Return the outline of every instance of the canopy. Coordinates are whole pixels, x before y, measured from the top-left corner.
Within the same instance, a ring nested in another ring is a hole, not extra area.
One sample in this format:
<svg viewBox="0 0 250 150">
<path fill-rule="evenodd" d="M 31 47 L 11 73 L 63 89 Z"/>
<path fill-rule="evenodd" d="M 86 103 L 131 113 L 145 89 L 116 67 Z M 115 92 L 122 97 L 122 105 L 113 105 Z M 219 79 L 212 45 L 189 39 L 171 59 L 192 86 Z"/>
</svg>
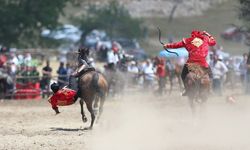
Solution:
<svg viewBox="0 0 250 150">
<path fill-rule="evenodd" d="M 184 57 L 188 57 L 188 53 L 186 49 L 184 48 L 180 48 L 176 49 L 168 49 L 169 51 L 176 52 L 179 56 L 176 55 L 172 53 L 170 53 L 165 50 L 161 50 L 158 55 L 161 57 L 172 58 Z"/>
</svg>

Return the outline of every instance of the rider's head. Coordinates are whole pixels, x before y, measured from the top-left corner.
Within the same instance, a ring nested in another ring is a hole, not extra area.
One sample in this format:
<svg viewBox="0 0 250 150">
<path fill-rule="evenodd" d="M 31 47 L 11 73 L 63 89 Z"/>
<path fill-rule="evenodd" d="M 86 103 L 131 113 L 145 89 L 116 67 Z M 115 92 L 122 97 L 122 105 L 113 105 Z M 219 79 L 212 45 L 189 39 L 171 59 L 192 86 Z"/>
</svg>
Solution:
<svg viewBox="0 0 250 150">
<path fill-rule="evenodd" d="M 50 89 L 54 92 L 52 93 L 56 93 L 59 89 L 59 85 L 58 84 L 54 82 L 55 83 L 52 83 L 50 87 L 52 88 Z"/>
<path fill-rule="evenodd" d="M 84 56 L 88 56 L 89 54 L 89 48 L 80 48 L 78 51 L 79 55 Z"/>
<path fill-rule="evenodd" d="M 191 37 L 195 37 L 200 36 L 204 33 L 203 32 L 198 30 L 193 30 L 191 33 Z"/>
</svg>

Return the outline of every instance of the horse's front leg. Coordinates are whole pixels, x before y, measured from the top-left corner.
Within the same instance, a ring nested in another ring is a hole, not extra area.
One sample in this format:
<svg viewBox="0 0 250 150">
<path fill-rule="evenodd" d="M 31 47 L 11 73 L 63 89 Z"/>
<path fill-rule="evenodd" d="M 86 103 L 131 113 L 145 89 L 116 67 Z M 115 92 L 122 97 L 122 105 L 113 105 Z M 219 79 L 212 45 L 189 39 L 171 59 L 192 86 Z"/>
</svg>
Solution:
<svg viewBox="0 0 250 150">
<path fill-rule="evenodd" d="M 83 107 L 83 102 L 84 104 L 83 99 L 82 99 L 79 101 L 81 109 L 82 120 L 84 123 L 87 122 L 87 117 L 85 115 Z"/>
</svg>

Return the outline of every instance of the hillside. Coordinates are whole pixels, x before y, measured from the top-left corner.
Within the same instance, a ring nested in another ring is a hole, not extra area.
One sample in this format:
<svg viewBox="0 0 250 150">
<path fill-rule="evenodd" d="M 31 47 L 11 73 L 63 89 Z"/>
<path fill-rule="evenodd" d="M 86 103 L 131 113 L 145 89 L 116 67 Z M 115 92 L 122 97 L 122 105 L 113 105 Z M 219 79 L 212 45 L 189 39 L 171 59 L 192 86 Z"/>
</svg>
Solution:
<svg viewBox="0 0 250 150">
<path fill-rule="evenodd" d="M 204 11 L 209 9 L 210 8 L 227 1 L 229 0 L 119 0 L 119 3 L 123 5 L 125 8 L 129 10 L 130 14 L 134 17 L 141 17 L 145 18 L 150 17 L 165 17 L 170 15 L 172 10 L 175 6 L 177 6 L 174 13 L 174 17 L 193 16 L 202 15 Z M 98 6 L 102 6 L 110 0 L 78 0 L 77 2 L 79 6 L 79 7 L 84 8 L 83 9 L 79 10 L 78 14 L 84 12 L 84 9 L 89 4 L 94 4 Z"/>
<path fill-rule="evenodd" d="M 237 0 L 183 0 L 178 6 L 174 15 L 174 20 L 170 23 L 168 22 L 169 12 L 174 4 L 179 0 L 121 0 L 125 7 L 129 8 L 130 13 L 137 18 L 140 13 L 144 21 L 144 26 L 148 28 L 148 38 L 141 43 L 143 48 L 149 53 L 154 55 L 158 53 L 162 48 L 158 41 L 158 33 L 156 28 L 160 27 L 162 31 L 162 37 L 166 42 L 167 37 L 171 36 L 175 38 L 175 40 L 179 40 L 183 37 L 188 36 L 190 32 L 194 29 L 206 30 L 215 36 L 218 42 L 218 45 L 222 45 L 226 51 L 237 55 L 242 53 L 248 51 L 248 47 L 241 43 L 232 42 L 223 40 L 220 36 L 220 33 L 224 31 L 231 24 L 242 24 L 238 19 Z M 84 3 L 80 0 L 80 4 L 79 7 L 73 7 L 69 5 L 65 10 L 66 17 L 62 17 L 61 21 L 65 23 L 71 23 L 67 18 L 73 15 L 74 16 L 80 15 L 87 7 L 87 3 L 92 3 L 102 5 L 108 0 L 94 0 L 84 1 Z M 161 10 L 161 15 L 157 14 Z"/>
</svg>

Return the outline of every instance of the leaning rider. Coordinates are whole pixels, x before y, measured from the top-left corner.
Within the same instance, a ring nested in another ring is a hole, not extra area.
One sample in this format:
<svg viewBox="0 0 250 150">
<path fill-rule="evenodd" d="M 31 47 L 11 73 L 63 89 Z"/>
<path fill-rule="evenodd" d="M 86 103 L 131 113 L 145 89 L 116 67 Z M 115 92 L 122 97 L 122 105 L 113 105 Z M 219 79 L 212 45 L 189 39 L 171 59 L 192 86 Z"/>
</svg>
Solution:
<svg viewBox="0 0 250 150">
<path fill-rule="evenodd" d="M 65 106 L 73 104 L 75 102 L 74 99 L 75 94 L 76 96 L 76 91 L 70 89 L 63 87 L 65 88 L 60 89 L 58 84 L 56 83 L 52 83 L 50 87 L 53 92 L 53 95 L 47 100 L 51 103 L 52 109 L 57 113 L 55 114 L 59 114 L 60 113 L 58 107 L 59 106 Z"/>
<path fill-rule="evenodd" d="M 182 72 L 181 77 L 183 81 L 185 89 L 185 92 L 181 95 L 186 96 L 187 94 L 186 86 L 184 81 L 186 77 L 189 72 L 188 67 L 188 63 L 194 63 L 199 65 L 202 67 L 206 68 L 208 71 L 209 77 L 212 78 L 212 72 L 210 67 L 206 60 L 207 54 L 208 56 L 209 46 L 214 46 L 216 43 L 216 41 L 213 36 L 211 36 L 208 32 L 204 31 L 193 30 L 191 34 L 191 37 L 185 38 L 183 38 L 183 40 L 179 42 L 167 44 L 163 44 L 165 49 L 170 48 L 178 48 L 185 47 L 187 50 L 189 54 L 189 55 L 188 59 L 183 68 Z"/>
<path fill-rule="evenodd" d="M 78 50 L 78 66 L 76 70 L 71 74 L 69 81 L 69 85 L 68 87 L 73 89 L 77 91 L 77 93 L 74 98 L 74 101 L 76 101 L 80 95 L 81 93 L 79 92 L 81 92 L 78 85 L 76 88 L 71 88 L 73 87 L 73 83 L 71 83 L 75 81 L 71 79 L 73 78 L 71 77 L 77 78 L 81 76 L 85 72 L 90 71 L 94 71 L 95 69 L 91 64 L 91 60 L 90 62 L 88 58 L 89 54 L 89 49 L 83 48 Z"/>
</svg>

